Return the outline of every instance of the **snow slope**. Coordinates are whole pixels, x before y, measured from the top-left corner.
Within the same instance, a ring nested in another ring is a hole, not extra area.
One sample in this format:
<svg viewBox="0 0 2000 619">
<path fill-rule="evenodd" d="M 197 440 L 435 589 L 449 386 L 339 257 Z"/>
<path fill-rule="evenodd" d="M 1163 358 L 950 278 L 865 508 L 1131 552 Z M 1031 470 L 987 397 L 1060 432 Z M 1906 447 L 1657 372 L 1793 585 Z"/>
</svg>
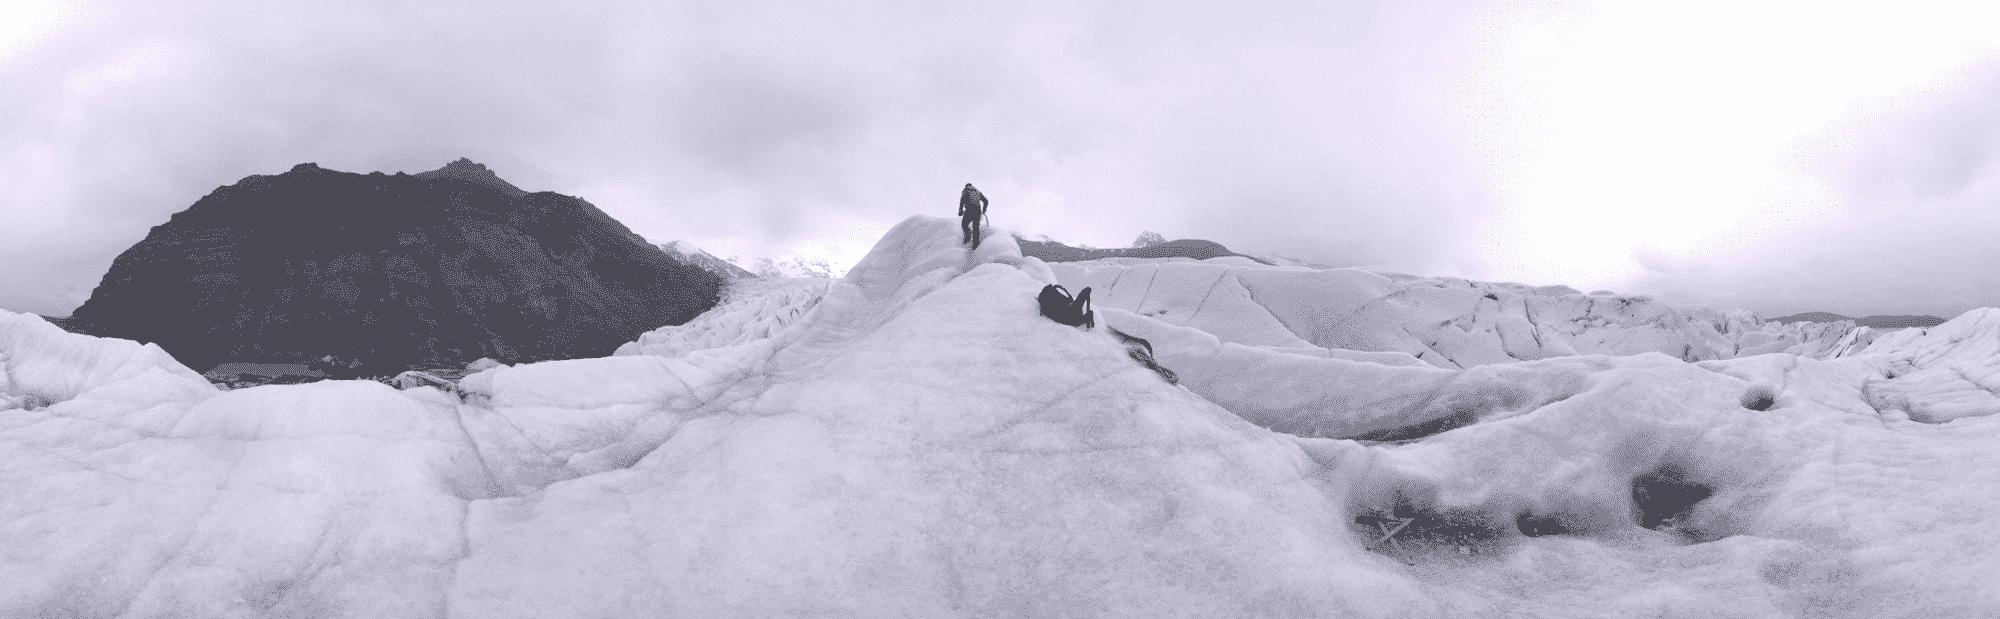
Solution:
<svg viewBox="0 0 2000 619">
<path fill-rule="evenodd" d="M 1444 369 L 1395 351 L 1343 351 L 1209 316 L 1199 300 L 1176 322 L 1184 293 L 1103 292 L 1102 322 L 1148 339 L 1189 388 L 1173 387 L 1132 360 L 1106 329 L 1083 332 L 1038 317 L 1033 294 L 1060 274 L 996 235 L 968 254 L 949 219 L 916 216 L 895 227 L 843 281 L 743 289 L 703 318 L 648 334 L 611 357 L 495 367 L 464 378 L 465 397 L 345 380 L 219 392 L 154 348 L 66 333 L 28 315 L 0 314 L 8 401 L 38 396 L 53 405 L 0 410 L 0 616 L 263 617 L 1273 616 L 1436 617 L 1977 617 L 2000 613 L 1998 534 L 2000 410 L 1986 386 L 2000 370 L 2000 310 L 1979 310 L 1929 330 L 1896 331 L 1859 353 L 1826 360 L 1784 353 L 1691 363 L 1663 354 L 1575 356 Z M 1415 517 L 1390 545 L 1356 516 Z M 1252 285 L 1215 288 L 1227 299 L 1271 289 Z M 1374 432 L 1395 442 L 1324 438 Z"/>
</svg>

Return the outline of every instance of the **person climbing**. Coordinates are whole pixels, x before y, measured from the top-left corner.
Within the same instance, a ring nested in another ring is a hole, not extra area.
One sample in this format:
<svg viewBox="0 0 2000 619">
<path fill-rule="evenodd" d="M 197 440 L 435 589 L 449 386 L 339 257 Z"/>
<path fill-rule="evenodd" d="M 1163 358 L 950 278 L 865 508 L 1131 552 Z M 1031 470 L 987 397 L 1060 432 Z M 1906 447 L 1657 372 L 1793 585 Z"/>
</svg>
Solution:
<svg viewBox="0 0 2000 619">
<path fill-rule="evenodd" d="M 980 237 L 980 226 L 981 218 L 985 213 L 988 202 L 987 198 L 969 182 L 962 191 L 959 213 L 962 219 L 961 226 L 964 236 L 961 244 L 970 244 L 973 249 L 977 248 Z"/>
</svg>

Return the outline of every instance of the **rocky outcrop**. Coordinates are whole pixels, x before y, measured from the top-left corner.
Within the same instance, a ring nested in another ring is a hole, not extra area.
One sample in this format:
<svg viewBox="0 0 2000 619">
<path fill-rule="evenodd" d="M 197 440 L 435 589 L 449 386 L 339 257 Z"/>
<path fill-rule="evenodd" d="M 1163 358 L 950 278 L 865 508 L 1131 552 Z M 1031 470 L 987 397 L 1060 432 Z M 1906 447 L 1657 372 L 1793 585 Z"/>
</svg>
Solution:
<svg viewBox="0 0 2000 619">
<path fill-rule="evenodd" d="M 232 389 L 268 384 L 297 384 L 326 379 L 326 374 L 302 364 L 268 364 L 229 362 L 218 365 L 203 373 L 204 378 L 221 388 Z"/>
<path fill-rule="evenodd" d="M 584 200 L 554 193 L 521 191 L 478 164 L 461 159 L 440 169 L 413 175 L 337 173 L 306 162 L 276 176 L 257 175 L 218 189 L 157 227 L 117 258 L 89 300 L 76 310 L 67 327 L 94 335 L 157 343 L 190 369 L 205 370 L 223 362 L 308 363 L 333 375 L 395 375 L 410 367 L 458 367 L 484 356 L 509 362 L 602 356 L 650 329 L 687 321 L 715 304 L 722 278 L 674 259 Z"/>
</svg>

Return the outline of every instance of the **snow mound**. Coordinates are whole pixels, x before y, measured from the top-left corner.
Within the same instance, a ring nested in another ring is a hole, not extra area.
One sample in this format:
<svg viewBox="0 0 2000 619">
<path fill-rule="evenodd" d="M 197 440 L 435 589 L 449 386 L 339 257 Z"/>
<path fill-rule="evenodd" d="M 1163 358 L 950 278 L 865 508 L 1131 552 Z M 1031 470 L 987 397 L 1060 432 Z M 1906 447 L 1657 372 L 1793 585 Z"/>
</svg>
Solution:
<svg viewBox="0 0 2000 619">
<path fill-rule="evenodd" d="M 1874 358 L 1882 374 L 1864 384 L 1864 393 L 1877 411 L 1894 411 L 1920 422 L 1939 423 L 1967 417 L 1990 415 L 2000 411 L 2000 309 L 1981 308 L 1934 327 L 1899 330 L 1876 341 Z"/>
<path fill-rule="evenodd" d="M 30 398 L 47 405 L 99 394 L 120 393 L 120 397 L 147 394 L 160 398 L 204 397 L 217 391 L 205 378 L 182 365 L 156 345 L 71 334 L 33 314 L 19 314 L 0 309 L 0 408 L 9 408 Z"/>
<path fill-rule="evenodd" d="M 1466 310 L 1456 290 L 1378 274 L 1187 263 L 1120 265 L 1161 281 L 1102 287 L 1101 328 L 1084 332 L 1039 317 L 1033 295 L 1065 271 L 1021 255 L 1002 231 L 967 252 L 953 220 L 916 216 L 892 228 L 845 279 L 814 286 L 761 282 L 688 325 L 652 333 L 609 357 L 486 367 L 459 382 L 462 398 L 435 388 L 340 380 L 219 392 L 151 347 L 64 333 L 32 317 L 0 315 L 8 394 L 46 394 L 55 404 L 0 413 L 0 616 L 313 617 L 855 616 L 1872 617 L 1988 616 L 2000 610 L 2000 593 L 1987 582 L 1999 567 L 2000 419 L 1967 402 L 2000 356 L 2000 311 L 1984 309 L 1935 328 L 1891 333 L 1862 353 L 1821 359 L 1787 353 L 1688 363 L 1676 354 L 1586 355 L 1444 368 L 1401 350 L 1351 351 L 1320 345 L 1335 336 L 1393 342 L 1406 324 Z M 1106 326 L 1146 339 L 1185 389 L 1140 364 Z M 1304 332 L 1312 293 L 1364 320 Z M 1647 347 L 1665 342 L 1674 320 L 1634 300 L 1614 317 L 1654 316 Z M 1407 287 L 1396 310 L 1352 310 Z M 1560 307 L 1575 291 L 1511 291 L 1517 299 L 1552 296 Z M 1280 277 L 1304 277 L 1312 292 L 1284 291 Z"/>
</svg>

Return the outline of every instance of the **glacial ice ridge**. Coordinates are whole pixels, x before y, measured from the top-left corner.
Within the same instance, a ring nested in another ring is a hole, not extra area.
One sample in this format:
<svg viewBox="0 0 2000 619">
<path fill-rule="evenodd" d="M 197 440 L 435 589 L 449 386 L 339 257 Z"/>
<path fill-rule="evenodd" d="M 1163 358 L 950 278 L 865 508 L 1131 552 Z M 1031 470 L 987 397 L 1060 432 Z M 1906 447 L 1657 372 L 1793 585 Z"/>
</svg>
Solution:
<svg viewBox="0 0 2000 619">
<path fill-rule="evenodd" d="M 950 616 L 1519 616 L 1914 617 L 1991 615 L 2000 609 L 1990 576 L 1999 570 L 2000 438 L 2000 309 L 1975 310 L 1937 327 L 1899 331 L 1835 354 L 1776 353 L 1702 360 L 1657 350 L 1624 356 L 1593 354 L 1592 342 L 1664 342 L 1668 336 L 1567 340 L 1577 353 L 1516 362 L 1407 329 L 1469 304 L 1570 304 L 1569 295 L 1410 283 L 1407 304 L 1380 302 L 1321 332 L 1294 326 L 1323 278 L 1396 291 L 1397 277 L 1191 261 L 1068 267 L 1022 257 L 1003 231 L 968 253 L 950 219 L 915 216 L 894 227 L 843 280 L 756 282 L 696 320 L 648 333 L 610 357 L 491 367 L 459 382 L 464 395 L 349 380 L 219 391 L 155 347 L 66 333 L 29 314 L 0 315 L 0 616 L 237 617 Z M 1132 360 L 1108 330 L 1080 331 L 1039 317 L 1033 293 L 1054 282 L 1099 286 L 1103 324 L 1147 339 L 1184 385 L 1173 386 Z M 1454 330 L 1510 330 L 1491 311 Z M 1405 337 L 1453 361 L 1444 365 L 1401 349 Z M 1387 544 L 1369 517 L 1409 523 Z M 1330 303 L 1365 307 L 1359 293 Z"/>
</svg>

